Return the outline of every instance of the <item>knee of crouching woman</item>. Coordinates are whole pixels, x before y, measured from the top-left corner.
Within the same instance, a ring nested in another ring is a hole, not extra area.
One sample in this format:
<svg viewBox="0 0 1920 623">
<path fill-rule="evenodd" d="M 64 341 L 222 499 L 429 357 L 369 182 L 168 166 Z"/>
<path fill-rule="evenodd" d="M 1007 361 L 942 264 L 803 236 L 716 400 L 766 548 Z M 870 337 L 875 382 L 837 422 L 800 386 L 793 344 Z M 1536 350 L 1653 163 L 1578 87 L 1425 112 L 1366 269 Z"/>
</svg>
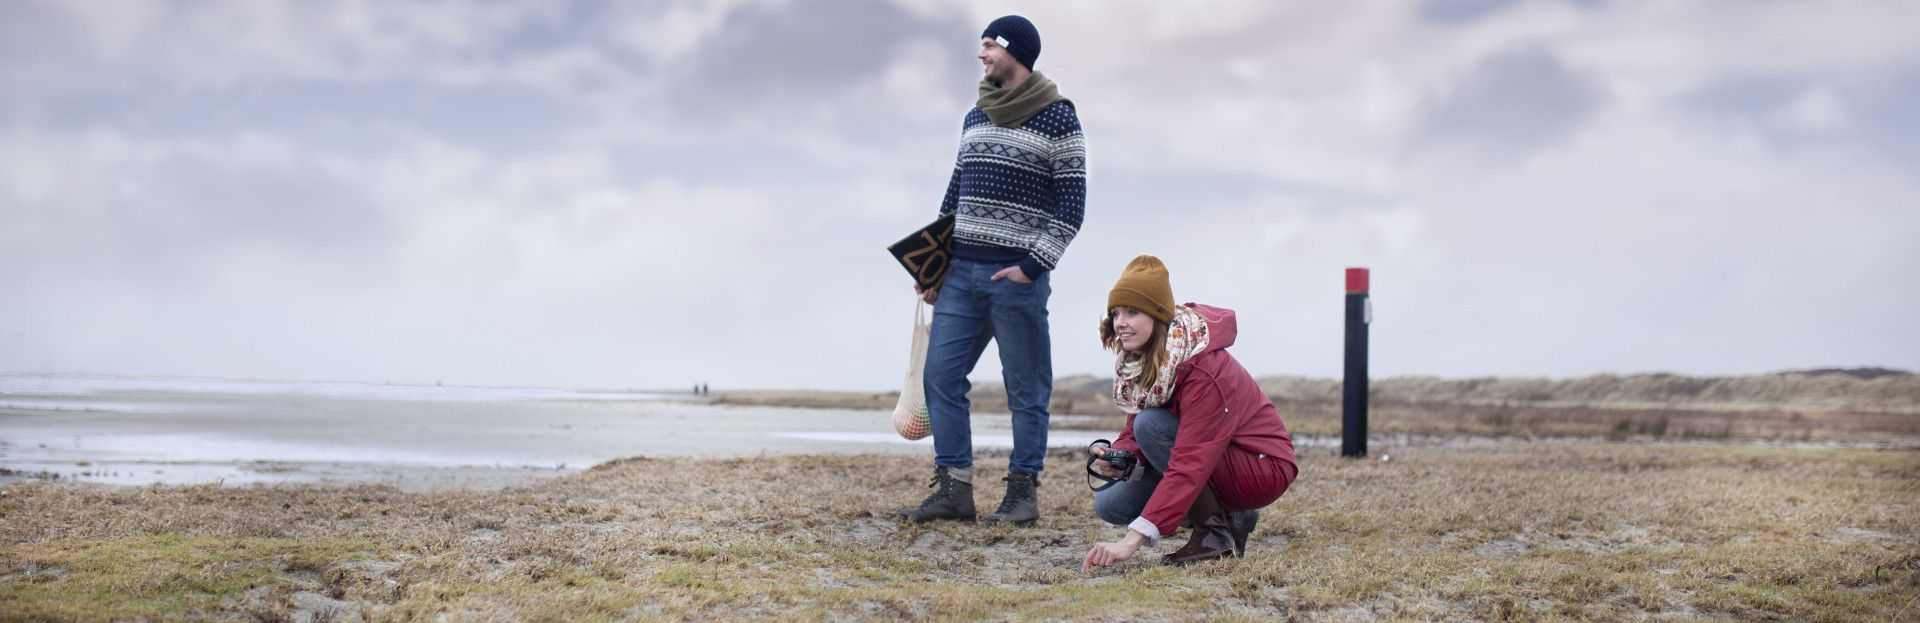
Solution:
<svg viewBox="0 0 1920 623">
<path fill-rule="evenodd" d="M 1162 408 L 1148 408 L 1140 411 L 1134 418 L 1133 427 L 1135 439 L 1143 448 L 1152 445 L 1165 449 L 1171 449 L 1179 424 L 1179 419 L 1169 410 Z"/>
</svg>

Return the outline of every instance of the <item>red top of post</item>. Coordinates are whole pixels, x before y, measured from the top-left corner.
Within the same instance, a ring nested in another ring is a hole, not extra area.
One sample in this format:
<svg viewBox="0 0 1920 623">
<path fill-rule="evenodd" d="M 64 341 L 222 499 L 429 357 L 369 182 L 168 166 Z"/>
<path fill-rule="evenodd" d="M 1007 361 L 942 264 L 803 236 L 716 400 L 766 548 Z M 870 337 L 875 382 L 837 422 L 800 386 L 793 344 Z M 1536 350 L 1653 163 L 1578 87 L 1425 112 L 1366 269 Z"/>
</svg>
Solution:
<svg viewBox="0 0 1920 623">
<path fill-rule="evenodd" d="M 1369 269 L 1362 267 L 1350 267 L 1346 269 L 1346 292 L 1350 294 L 1357 293 L 1367 293 L 1369 290 Z"/>
</svg>

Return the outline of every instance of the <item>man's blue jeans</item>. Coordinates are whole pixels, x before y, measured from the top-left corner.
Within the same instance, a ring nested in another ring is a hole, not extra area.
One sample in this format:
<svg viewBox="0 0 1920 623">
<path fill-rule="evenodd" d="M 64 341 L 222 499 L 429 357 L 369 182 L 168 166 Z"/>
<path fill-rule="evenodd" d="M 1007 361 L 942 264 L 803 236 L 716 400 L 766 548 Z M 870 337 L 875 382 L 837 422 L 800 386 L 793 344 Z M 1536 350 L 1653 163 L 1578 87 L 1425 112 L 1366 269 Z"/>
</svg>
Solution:
<svg viewBox="0 0 1920 623">
<path fill-rule="evenodd" d="M 1014 447 L 1009 466 L 1011 472 L 1037 474 L 1042 470 L 1047 441 L 1052 374 L 1047 302 L 1050 295 L 1050 273 L 1044 273 L 1025 285 L 1009 278 L 989 279 L 1006 266 L 954 259 L 943 281 L 935 305 L 923 378 L 936 449 L 935 466 L 958 468 L 973 466 L 968 376 L 990 341 L 997 343 L 1012 421 Z"/>
</svg>

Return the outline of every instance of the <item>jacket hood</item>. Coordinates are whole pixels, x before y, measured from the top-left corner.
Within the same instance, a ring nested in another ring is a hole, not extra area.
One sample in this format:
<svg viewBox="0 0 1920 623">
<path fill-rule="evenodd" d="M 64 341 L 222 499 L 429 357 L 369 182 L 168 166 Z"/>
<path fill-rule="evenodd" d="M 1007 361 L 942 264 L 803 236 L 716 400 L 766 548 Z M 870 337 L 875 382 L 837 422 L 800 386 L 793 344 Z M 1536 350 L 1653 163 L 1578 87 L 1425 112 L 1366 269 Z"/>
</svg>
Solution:
<svg viewBox="0 0 1920 623">
<path fill-rule="evenodd" d="M 1233 345 L 1237 335 L 1236 313 L 1230 309 L 1190 302 L 1183 305 L 1195 311 L 1208 325 L 1209 341 L 1206 352 L 1224 350 Z"/>
</svg>

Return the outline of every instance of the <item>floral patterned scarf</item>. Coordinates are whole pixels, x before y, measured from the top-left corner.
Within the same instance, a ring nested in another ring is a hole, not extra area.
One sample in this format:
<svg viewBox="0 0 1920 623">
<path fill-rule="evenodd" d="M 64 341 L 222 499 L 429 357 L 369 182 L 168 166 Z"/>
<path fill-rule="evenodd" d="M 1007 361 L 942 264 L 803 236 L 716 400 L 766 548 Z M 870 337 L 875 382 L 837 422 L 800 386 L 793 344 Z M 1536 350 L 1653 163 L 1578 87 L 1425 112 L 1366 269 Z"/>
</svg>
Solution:
<svg viewBox="0 0 1920 623">
<path fill-rule="evenodd" d="M 1136 414 L 1143 409 L 1162 406 L 1168 401 L 1173 391 L 1177 368 L 1192 357 L 1205 351 L 1209 343 L 1208 324 L 1189 306 L 1176 306 L 1163 346 L 1167 354 L 1159 369 L 1156 381 L 1151 386 L 1142 387 L 1137 384 L 1144 365 L 1145 356 L 1121 350 L 1116 356 L 1113 396 L 1116 405 L 1129 415 Z"/>
</svg>

